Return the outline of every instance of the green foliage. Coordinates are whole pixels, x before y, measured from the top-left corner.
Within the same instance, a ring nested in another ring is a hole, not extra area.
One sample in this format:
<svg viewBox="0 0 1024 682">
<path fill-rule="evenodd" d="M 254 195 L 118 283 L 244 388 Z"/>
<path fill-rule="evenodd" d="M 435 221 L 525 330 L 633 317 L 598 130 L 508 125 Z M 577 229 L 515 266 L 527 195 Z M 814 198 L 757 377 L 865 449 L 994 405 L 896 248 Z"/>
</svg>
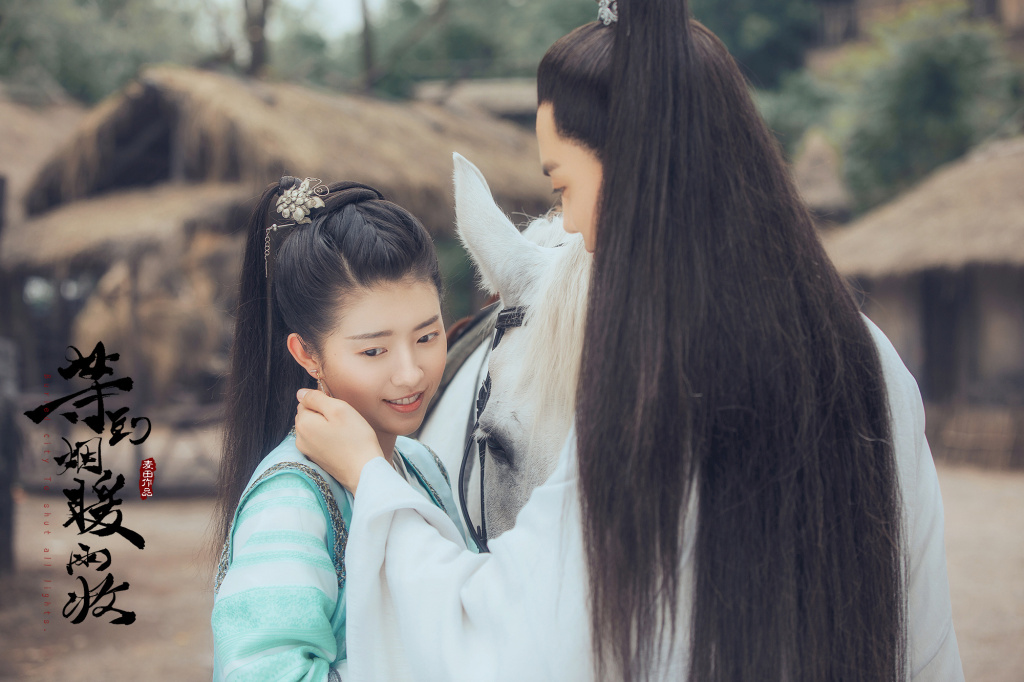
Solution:
<svg viewBox="0 0 1024 682">
<path fill-rule="evenodd" d="M 761 113 L 792 156 L 808 128 L 818 126 L 843 153 L 844 176 L 859 212 L 890 199 L 919 181 L 935 168 L 958 157 L 989 136 L 1020 134 L 1024 100 L 1024 75 L 1015 69 L 1002 50 L 1002 38 L 991 25 L 971 20 L 963 3 L 915 8 L 898 18 L 875 26 L 870 45 L 847 48 L 845 56 L 820 77 L 805 70 L 782 78 L 780 88 L 755 93 Z"/>
<path fill-rule="evenodd" d="M 192 35 L 192 15 L 178 6 L 144 0 L 0 0 L 0 75 L 12 80 L 33 80 L 44 74 L 58 83 L 72 96 L 86 102 L 95 102 L 133 78 L 143 64 L 162 61 L 188 62 L 194 59 L 196 50 Z"/>
<path fill-rule="evenodd" d="M 997 132 L 1001 124 L 1021 102 L 1013 91 L 1016 76 L 1002 52 L 998 35 L 990 26 L 970 21 L 965 7 L 952 5 L 921 8 L 894 22 L 879 26 L 875 34 L 877 45 L 871 52 L 857 56 L 845 68 L 855 73 L 860 60 L 858 99 L 850 105 L 845 158 L 846 178 L 860 208 L 866 208 L 887 200 L 918 181 L 936 167 L 958 157 L 985 137 Z"/>
<path fill-rule="evenodd" d="M 457 239 L 449 237 L 437 237 L 435 241 L 442 277 L 444 292 L 444 308 L 445 318 L 449 323 L 471 314 L 474 310 L 474 294 L 475 290 L 473 268 L 465 250 Z"/>
<path fill-rule="evenodd" d="M 788 74 L 782 78 L 780 87 L 774 91 L 763 90 L 754 92 L 757 105 L 769 128 L 775 133 L 789 156 L 793 156 L 806 131 L 813 126 L 825 126 L 840 97 L 839 91 L 815 78 L 807 70 Z"/>
<path fill-rule="evenodd" d="M 446 13 L 413 44 L 409 43 L 410 32 L 435 10 L 439 0 L 421 3 L 411 0 L 391 0 L 384 13 L 372 22 L 375 58 L 378 68 L 389 67 L 376 88 L 380 94 L 401 97 L 408 96 L 417 81 L 431 79 L 533 76 L 543 54 L 554 41 L 574 28 L 596 18 L 596 4 L 590 0 L 450 0 Z M 355 33 L 346 37 L 337 58 L 338 71 L 357 83 L 362 75 L 362 37 Z M 400 53 L 400 58 L 394 61 L 389 57 Z"/>
<path fill-rule="evenodd" d="M 786 73 L 796 70 L 803 66 L 805 52 L 815 39 L 818 16 L 813 0 L 691 0 L 692 14 L 721 39 L 755 85 L 759 87 L 772 88 L 779 84 Z"/>
<path fill-rule="evenodd" d="M 281 37 L 271 43 L 269 51 L 270 73 L 273 78 L 287 81 L 311 83 L 337 89 L 351 87 L 354 73 L 349 73 L 337 45 L 327 41 L 323 35 L 310 28 L 307 16 L 294 12 L 280 12 L 275 15 L 282 24 Z"/>
</svg>

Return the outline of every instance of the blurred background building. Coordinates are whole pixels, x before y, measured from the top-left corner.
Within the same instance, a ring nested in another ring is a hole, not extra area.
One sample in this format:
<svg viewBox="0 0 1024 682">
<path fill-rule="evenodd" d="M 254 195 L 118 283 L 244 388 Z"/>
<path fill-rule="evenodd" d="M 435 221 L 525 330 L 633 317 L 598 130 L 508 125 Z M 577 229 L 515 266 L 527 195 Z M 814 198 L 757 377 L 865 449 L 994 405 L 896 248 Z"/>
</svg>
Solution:
<svg viewBox="0 0 1024 682">
<path fill-rule="evenodd" d="M 0 242 L 0 333 L 18 370 L 11 401 L 38 402 L 43 374 L 58 367 L 69 344 L 88 351 L 99 340 L 121 355 L 120 368 L 137 381 L 131 404 L 149 412 L 168 444 L 149 449 L 169 453 L 180 440 L 208 462 L 168 476 L 185 486 L 208 486 L 216 469 L 216 439 L 208 435 L 202 448 L 183 434 L 217 429 L 245 218 L 258 191 L 283 174 L 367 181 L 419 215 L 437 239 L 448 290 L 449 322 L 479 306 L 468 264 L 453 236 L 449 154 L 457 150 L 481 165 L 501 205 L 521 223 L 552 204 L 540 173 L 532 131 L 536 98 L 532 74 L 547 45 L 594 14 L 591 0 L 455 0 L 340 3 L 288 0 L 222 0 L 169 5 L 155 0 L 42 0 L 30 8 L 5 0 L 0 28 L 0 193 L 4 205 Z M 747 72 L 762 112 L 793 162 L 795 179 L 820 224 L 832 258 L 863 294 L 865 309 L 890 335 L 925 391 L 936 455 L 1024 467 L 1024 311 L 1021 307 L 1020 137 L 1024 123 L 1024 0 L 919 1 L 891 0 L 692 0 L 694 15 L 721 36 Z"/>
<path fill-rule="evenodd" d="M 130 474 L 143 456 L 157 459 L 160 493 L 210 493 L 217 474 L 222 400 L 246 217 L 258 192 L 283 174 L 366 181 L 418 215 L 436 238 L 447 290 L 446 317 L 450 323 L 481 305 L 467 259 L 453 237 L 451 153 L 457 150 L 481 166 L 500 205 L 520 224 L 548 209 L 554 200 L 539 170 L 534 129 L 536 64 L 551 42 L 596 15 L 593 0 L 35 0 L 0 0 L 0 506 L 0 573 L 14 565 L 12 491 L 40 492 L 45 467 L 35 455 L 40 433 L 21 413 L 45 401 L 45 376 L 62 364 L 69 344 L 88 353 L 99 340 L 119 356 L 117 372 L 136 381 L 127 403 L 154 423 L 150 439 L 105 464 Z M 791 162 L 796 182 L 819 225 L 827 251 L 918 380 L 926 402 L 929 440 L 936 458 L 1004 470 L 1024 467 L 1024 0 L 690 0 L 694 15 L 724 40 L 749 78 L 758 106 Z M 76 429 L 56 419 L 61 435 L 73 439 Z"/>
</svg>

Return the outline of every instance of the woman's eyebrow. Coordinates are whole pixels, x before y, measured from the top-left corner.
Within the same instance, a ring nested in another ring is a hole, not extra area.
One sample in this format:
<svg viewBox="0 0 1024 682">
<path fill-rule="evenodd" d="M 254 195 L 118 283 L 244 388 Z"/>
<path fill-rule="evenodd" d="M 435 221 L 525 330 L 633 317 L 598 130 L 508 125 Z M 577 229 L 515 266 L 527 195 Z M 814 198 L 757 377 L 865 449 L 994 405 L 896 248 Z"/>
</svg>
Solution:
<svg viewBox="0 0 1024 682">
<path fill-rule="evenodd" d="M 391 330 L 382 330 L 384 331 L 379 331 L 345 337 L 346 339 L 353 340 L 366 340 L 391 336 L 395 333 Z M 413 331 L 418 331 L 433 324 L 439 320 L 440 315 L 434 315 L 434 316 L 416 326 Z"/>
<path fill-rule="evenodd" d="M 431 325 L 438 321 L 441 316 L 436 314 L 434 316 L 427 320 L 421 323 L 414 328 L 414 331 L 418 331 Z"/>
</svg>

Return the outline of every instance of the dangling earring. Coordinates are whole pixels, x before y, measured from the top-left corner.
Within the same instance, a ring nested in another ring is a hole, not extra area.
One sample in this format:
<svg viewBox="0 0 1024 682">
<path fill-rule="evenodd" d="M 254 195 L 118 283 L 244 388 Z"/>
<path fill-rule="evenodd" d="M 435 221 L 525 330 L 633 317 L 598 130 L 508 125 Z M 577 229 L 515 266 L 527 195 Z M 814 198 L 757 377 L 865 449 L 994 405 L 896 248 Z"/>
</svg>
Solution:
<svg viewBox="0 0 1024 682">
<path fill-rule="evenodd" d="M 318 390 L 319 390 L 329 397 L 333 397 L 330 392 L 327 388 L 320 375 L 319 369 L 315 369 L 313 375 L 317 381 Z"/>
</svg>

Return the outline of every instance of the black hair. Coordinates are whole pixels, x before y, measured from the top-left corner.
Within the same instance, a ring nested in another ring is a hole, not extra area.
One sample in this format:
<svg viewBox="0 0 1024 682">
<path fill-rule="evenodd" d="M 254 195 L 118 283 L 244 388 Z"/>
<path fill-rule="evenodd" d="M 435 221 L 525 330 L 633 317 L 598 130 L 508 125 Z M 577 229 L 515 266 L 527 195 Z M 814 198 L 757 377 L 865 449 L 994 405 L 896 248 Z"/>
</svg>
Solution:
<svg viewBox="0 0 1024 682">
<path fill-rule="evenodd" d="M 870 680 L 891 681 L 905 678 L 906 636 L 900 500 L 887 397 L 878 351 L 845 282 L 830 263 L 774 139 L 755 109 L 744 78 L 722 43 L 677 0 L 618 0 L 619 23 L 581 26 L 551 47 L 538 70 L 538 102 L 552 104 L 557 132 L 597 154 L 603 173 L 582 365 L 577 397 L 578 462 L 594 656 L 598 679 L 646 680 L 678 628 L 680 598 L 690 599 L 688 656 L 690 682 Z M 688 507 L 695 502 L 694 584 L 679 581 Z"/>
<path fill-rule="evenodd" d="M 293 425 L 296 408 L 295 392 L 301 387 L 315 387 L 315 382 L 287 351 L 287 336 L 295 331 L 312 354 L 322 356 L 323 342 L 338 323 L 348 296 L 355 291 L 409 278 L 432 283 L 441 295 L 441 278 L 435 249 L 427 229 L 411 214 L 371 187 L 350 181 L 322 186 L 324 206 L 313 210 L 312 222 L 270 230 L 272 242 L 267 243 L 267 227 L 295 223 L 276 212 L 281 195 L 298 184 L 298 179 L 287 176 L 265 189 L 248 223 L 232 350 L 223 451 L 218 484 L 217 527 L 211 554 L 227 539 L 234 511 L 247 482 L 261 460 L 281 442 Z"/>
</svg>

